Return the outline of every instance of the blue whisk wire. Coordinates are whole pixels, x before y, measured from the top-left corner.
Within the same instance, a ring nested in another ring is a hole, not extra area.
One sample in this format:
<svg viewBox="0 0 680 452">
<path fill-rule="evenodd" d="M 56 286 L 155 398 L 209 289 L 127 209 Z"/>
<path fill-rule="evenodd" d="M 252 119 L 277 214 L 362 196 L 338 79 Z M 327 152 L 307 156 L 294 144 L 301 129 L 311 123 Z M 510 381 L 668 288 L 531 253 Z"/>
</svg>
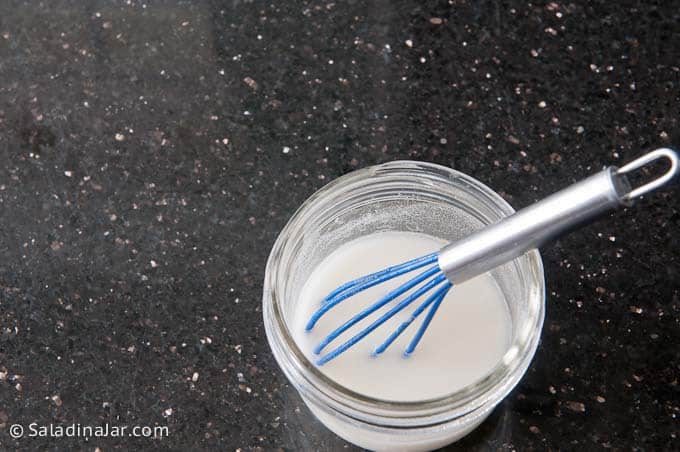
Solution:
<svg viewBox="0 0 680 452">
<path fill-rule="evenodd" d="M 437 260 L 437 253 L 433 253 L 380 271 L 349 282 L 336 289 L 323 299 L 321 308 L 314 313 L 305 327 L 306 332 L 312 330 L 320 318 L 327 312 L 335 306 L 346 299 L 358 293 L 371 287 L 433 263 Z"/>
<path fill-rule="evenodd" d="M 421 314 L 431 305 L 432 306 L 425 321 L 418 330 L 418 332 L 407 348 L 413 350 L 429 325 L 431 318 L 434 314 L 451 287 L 451 283 L 447 282 L 441 286 L 417 308 L 413 312 L 408 319 L 401 323 L 399 327 L 379 346 L 374 351 L 371 355 L 376 356 L 384 352 L 417 318 Z"/>
<path fill-rule="evenodd" d="M 434 266 L 389 293 L 377 302 L 360 312 L 348 321 L 333 331 L 314 349 L 314 353 L 318 354 L 332 341 L 354 325 L 382 307 L 386 304 L 409 290 L 426 279 L 439 272 L 438 266 Z M 322 307 L 320 311 L 324 309 Z"/>
<path fill-rule="evenodd" d="M 409 344 L 404 351 L 404 355 L 408 357 L 414 351 L 430 324 L 435 314 L 442 302 L 446 294 L 452 285 L 448 280 L 442 289 L 442 294 L 434 301 L 423 322 Z"/>
<path fill-rule="evenodd" d="M 322 357 L 315 362 L 320 366 L 335 358 L 354 345 L 396 314 L 405 308 L 418 298 L 446 280 L 446 276 L 440 272 L 438 266 L 436 269 L 439 274 L 432 279 L 428 281 L 414 292 L 401 301 L 387 312 L 381 316 L 367 327 L 348 340 L 344 343 Z"/>
<path fill-rule="evenodd" d="M 313 351 L 318 356 L 325 348 L 355 325 L 396 299 L 403 297 L 398 303 L 366 327 L 337 347 L 319 358 L 316 363 L 320 366 L 336 358 L 416 300 L 432 291 L 427 297 L 395 331 L 391 333 L 385 341 L 373 351 L 372 356 L 376 356 L 382 353 L 424 312 L 428 310 L 424 320 L 404 351 L 404 356 L 409 356 L 417 346 L 431 322 L 436 312 L 452 286 L 441 270 L 438 263 L 439 252 L 435 252 L 358 278 L 341 285 L 324 297 L 319 308 L 311 317 L 305 327 L 305 331 L 310 331 L 325 314 L 342 302 L 362 291 L 410 272 L 432 265 L 414 277 L 400 285 L 335 329 L 322 340 Z"/>
<path fill-rule="evenodd" d="M 327 295 L 322 302 L 322 305 L 332 300 L 338 295 L 346 290 L 368 282 L 375 281 L 375 283 L 370 285 L 365 285 L 364 288 L 368 288 L 388 280 L 435 262 L 439 254 L 435 252 L 397 265 L 386 268 L 368 275 L 363 276 L 348 282 L 340 286 Z M 347 298 L 352 295 L 348 295 L 342 299 Z"/>
</svg>

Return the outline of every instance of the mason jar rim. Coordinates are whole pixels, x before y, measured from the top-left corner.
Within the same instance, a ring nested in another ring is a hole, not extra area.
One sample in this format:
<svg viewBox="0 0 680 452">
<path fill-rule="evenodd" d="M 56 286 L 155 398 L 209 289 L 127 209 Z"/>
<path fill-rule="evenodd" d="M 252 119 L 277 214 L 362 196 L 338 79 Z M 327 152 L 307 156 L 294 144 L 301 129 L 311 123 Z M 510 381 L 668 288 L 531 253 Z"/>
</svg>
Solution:
<svg viewBox="0 0 680 452">
<path fill-rule="evenodd" d="M 450 184 L 452 179 L 464 182 L 475 195 L 479 195 L 503 216 L 511 215 L 515 210 L 494 191 L 476 179 L 453 169 L 432 163 L 402 160 L 377 165 L 357 170 L 335 179 L 310 196 L 295 212 L 281 232 L 274 245 L 266 265 L 263 298 L 263 312 L 267 337 L 275 357 L 284 372 L 294 386 L 308 399 L 359 420 L 377 425 L 403 426 L 413 426 L 415 419 L 420 419 L 419 425 L 430 426 L 462 416 L 491 403 L 496 404 L 514 387 L 526 370 L 536 350 L 544 318 L 545 290 L 543 268 L 539 251 L 532 250 L 519 259 L 524 259 L 535 277 L 538 309 L 530 326 L 531 332 L 520 348 L 514 341 L 494 369 L 484 377 L 458 390 L 440 397 L 421 401 L 403 401 L 383 400 L 355 392 L 337 383 L 322 373 L 301 351 L 288 327 L 280 304 L 283 296 L 277 291 L 278 279 L 285 270 L 280 264 L 295 228 L 303 226 L 306 219 L 320 209 L 329 208 L 323 203 L 332 201 L 333 197 L 345 194 L 361 188 L 361 183 L 379 182 L 380 177 L 396 175 L 429 179 Z"/>
</svg>

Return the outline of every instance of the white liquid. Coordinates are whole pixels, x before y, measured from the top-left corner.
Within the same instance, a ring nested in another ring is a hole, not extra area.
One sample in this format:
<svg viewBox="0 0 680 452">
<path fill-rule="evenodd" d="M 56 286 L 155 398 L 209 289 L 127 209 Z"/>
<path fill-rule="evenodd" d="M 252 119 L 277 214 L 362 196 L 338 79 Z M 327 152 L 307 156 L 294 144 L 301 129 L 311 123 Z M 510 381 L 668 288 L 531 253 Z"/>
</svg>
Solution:
<svg viewBox="0 0 680 452">
<path fill-rule="evenodd" d="M 509 346 L 511 338 L 511 318 L 502 292 L 490 274 L 484 274 L 452 288 L 443 301 L 414 353 L 406 358 L 402 353 L 428 313 L 426 309 L 385 352 L 377 357 L 371 357 L 372 351 L 386 339 L 426 297 L 419 299 L 338 357 L 319 368 L 325 375 L 348 389 L 375 398 L 394 401 L 420 401 L 444 396 L 464 387 L 483 377 L 496 366 Z M 325 259 L 314 270 L 304 285 L 293 320 L 293 332 L 296 342 L 313 363 L 319 357 L 313 354 L 314 347 L 334 329 L 379 299 L 396 286 L 417 275 L 422 269 L 371 288 L 345 300 L 322 317 L 311 332 L 304 332 L 305 325 L 328 293 L 347 281 L 440 249 L 445 242 L 426 235 L 403 232 L 381 232 L 369 235 L 344 244 Z M 396 304 L 399 300 L 391 302 L 332 342 L 322 353 L 330 351 L 358 332 Z"/>
</svg>

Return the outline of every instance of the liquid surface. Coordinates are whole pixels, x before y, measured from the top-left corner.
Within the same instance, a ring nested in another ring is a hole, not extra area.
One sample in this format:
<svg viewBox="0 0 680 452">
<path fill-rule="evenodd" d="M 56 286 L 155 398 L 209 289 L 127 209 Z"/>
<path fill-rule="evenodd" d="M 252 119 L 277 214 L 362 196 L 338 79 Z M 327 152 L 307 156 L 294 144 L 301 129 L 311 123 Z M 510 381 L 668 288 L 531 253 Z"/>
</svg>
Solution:
<svg viewBox="0 0 680 452">
<path fill-rule="evenodd" d="M 338 357 L 319 368 L 324 374 L 338 383 L 356 392 L 379 399 L 397 401 L 414 401 L 431 399 L 449 394 L 485 376 L 499 362 L 509 345 L 511 337 L 511 318 L 502 292 L 490 274 L 484 274 L 452 288 L 443 301 L 420 343 L 412 355 L 404 358 L 403 351 L 428 313 L 424 311 L 385 352 L 377 357 L 371 357 L 372 351 L 386 339 L 425 298 L 419 299 Z M 418 271 L 371 288 L 344 301 L 323 316 L 311 332 L 304 332 L 305 325 L 327 294 L 340 285 L 350 280 L 440 249 L 445 244 L 441 240 L 422 234 L 403 232 L 379 232 L 348 242 L 329 255 L 312 273 L 304 285 L 292 321 L 295 340 L 311 361 L 315 362 L 318 356 L 313 354 L 314 347 L 333 330 L 400 284 L 417 275 Z M 323 352 L 330 351 L 358 332 L 399 301 L 392 301 L 376 313 L 356 325 L 329 345 Z"/>
</svg>

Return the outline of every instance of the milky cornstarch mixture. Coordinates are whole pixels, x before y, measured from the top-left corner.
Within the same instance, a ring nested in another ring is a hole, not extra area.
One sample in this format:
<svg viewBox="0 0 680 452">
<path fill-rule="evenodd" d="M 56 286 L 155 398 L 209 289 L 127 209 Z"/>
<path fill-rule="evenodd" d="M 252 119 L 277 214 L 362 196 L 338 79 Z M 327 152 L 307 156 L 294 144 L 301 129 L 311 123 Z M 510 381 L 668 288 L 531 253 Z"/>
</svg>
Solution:
<svg viewBox="0 0 680 452">
<path fill-rule="evenodd" d="M 498 363 L 510 344 L 511 336 L 511 318 L 501 290 L 491 274 L 484 274 L 452 288 L 444 299 L 423 338 L 412 355 L 404 357 L 403 352 L 428 312 L 424 311 L 399 338 L 381 355 L 372 358 L 371 352 L 387 338 L 426 297 L 418 300 L 338 357 L 320 367 L 321 371 L 336 382 L 356 392 L 379 399 L 397 401 L 419 401 L 443 396 L 474 382 L 488 373 Z M 296 342 L 313 363 L 319 357 L 313 354 L 314 347 L 331 331 L 402 283 L 418 274 L 422 269 L 371 288 L 344 301 L 323 316 L 311 332 L 305 332 L 305 325 L 327 294 L 340 285 L 350 280 L 440 249 L 445 244 L 441 240 L 422 234 L 406 232 L 378 232 L 351 241 L 338 248 L 317 266 L 304 285 L 294 315 L 292 327 Z M 399 299 L 393 301 L 346 332 L 327 347 L 322 354 L 343 343 L 397 303 Z"/>
</svg>

